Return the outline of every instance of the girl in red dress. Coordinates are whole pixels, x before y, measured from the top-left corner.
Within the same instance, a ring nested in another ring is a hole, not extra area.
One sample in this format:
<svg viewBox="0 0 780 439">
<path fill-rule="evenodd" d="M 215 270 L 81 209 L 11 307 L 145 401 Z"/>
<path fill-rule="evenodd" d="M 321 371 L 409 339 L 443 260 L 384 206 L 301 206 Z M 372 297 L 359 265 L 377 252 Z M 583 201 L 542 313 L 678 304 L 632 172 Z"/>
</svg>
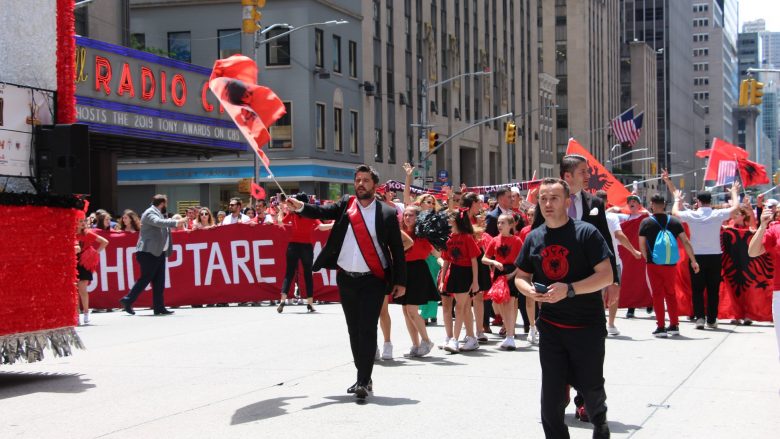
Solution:
<svg viewBox="0 0 780 439">
<path fill-rule="evenodd" d="M 85 219 L 79 219 L 77 223 L 76 237 L 77 257 L 77 287 L 81 305 L 83 324 L 89 324 L 89 298 L 87 290 L 87 286 L 93 279 L 93 272 L 97 265 L 97 256 L 95 252 L 102 252 L 108 244 L 108 240 L 87 229 L 87 224 Z M 97 242 L 98 247 L 96 251 L 92 245 Z"/>
<path fill-rule="evenodd" d="M 448 339 L 444 349 L 452 353 L 475 350 L 480 346 L 474 334 L 474 330 L 472 314 L 470 310 L 471 302 L 470 297 L 479 292 L 478 273 L 478 258 L 481 252 L 473 236 L 474 231 L 468 215 L 468 209 L 462 208 L 458 210 L 449 212 L 448 217 L 452 232 L 450 238 L 447 242 L 446 249 L 442 254 L 443 264 L 440 274 L 439 288 L 442 292 L 443 305 L 447 296 L 451 302 L 455 297 L 455 323 L 453 329 L 452 338 Z M 463 347 L 459 347 L 458 339 L 464 323 L 466 327 L 466 336 Z"/>
<path fill-rule="evenodd" d="M 505 350 L 515 350 L 516 346 L 514 341 L 515 335 L 515 325 L 517 316 L 519 292 L 514 284 L 514 277 L 516 273 L 515 261 L 519 255 L 522 243 L 519 237 L 513 234 L 515 223 L 514 216 L 509 214 L 501 214 L 498 219 L 497 225 L 500 234 L 492 239 L 482 259 L 483 263 L 494 268 L 494 284 L 499 281 L 501 276 L 506 279 L 510 298 L 505 303 L 493 303 L 498 306 L 502 318 L 506 337 L 499 347 Z"/>
</svg>

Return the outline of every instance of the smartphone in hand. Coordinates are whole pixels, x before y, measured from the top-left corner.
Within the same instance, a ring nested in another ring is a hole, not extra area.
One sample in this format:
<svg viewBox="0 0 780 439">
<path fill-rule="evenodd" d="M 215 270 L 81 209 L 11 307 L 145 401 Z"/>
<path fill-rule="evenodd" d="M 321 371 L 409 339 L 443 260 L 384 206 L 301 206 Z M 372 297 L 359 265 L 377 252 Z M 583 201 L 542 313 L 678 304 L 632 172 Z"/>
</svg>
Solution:
<svg viewBox="0 0 780 439">
<path fill-rule="evenodd" d="M 535 291 L 540 294 L 545 294 L 548 292 L 548 288 L 546 285 L 535 282 L 533 283 Z"/>
</svg>

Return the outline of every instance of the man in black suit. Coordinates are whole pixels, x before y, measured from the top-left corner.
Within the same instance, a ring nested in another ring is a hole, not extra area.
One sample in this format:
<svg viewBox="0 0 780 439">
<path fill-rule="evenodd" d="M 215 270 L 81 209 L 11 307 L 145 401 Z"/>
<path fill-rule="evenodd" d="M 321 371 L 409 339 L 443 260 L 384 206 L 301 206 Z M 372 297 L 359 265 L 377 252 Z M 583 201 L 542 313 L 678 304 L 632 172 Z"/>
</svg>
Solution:
<svg viewBox="0 0 780 439">
<path fill-rule="evenodd" d="M 327 242 L 313 265 L 314 272 L 324 268 L 338 270 L 337 281 L 341 304 L 345 315 L 353 358 L 357 371 L 357 382 L 347 390 L 363 400 L 372 389 L 371 377 L 376 349 L 378 321 L 385 295 L 391 293 L 396 298 L 405 295 L 406 275 L 406 263 L 396 210 L 385 204 L 375 200 L 376 187 L 379 182 L 379 177 L 375 170 L 366 165 L 356 167 L 354 178 L 356 196 L 345 196 L 336 203 L 325 206 L 306 204 L 291 198 L 287 198 L 288 206 L 305 217 L 336 221 Z"/>
<path fill-rule="evenodd" d="M 511 190 L 506 187 L 501 187 L 496 193 L 496 199 L 497 201 L 496 208 L 488 213 L 486 217 L 485 232 L 489 235 L 493 237 L 497 236 L 499 233 L 497 226 L 498 218 L 501 214 L 509 214 L 513 213 L 511 210 Z"/>
</svg>

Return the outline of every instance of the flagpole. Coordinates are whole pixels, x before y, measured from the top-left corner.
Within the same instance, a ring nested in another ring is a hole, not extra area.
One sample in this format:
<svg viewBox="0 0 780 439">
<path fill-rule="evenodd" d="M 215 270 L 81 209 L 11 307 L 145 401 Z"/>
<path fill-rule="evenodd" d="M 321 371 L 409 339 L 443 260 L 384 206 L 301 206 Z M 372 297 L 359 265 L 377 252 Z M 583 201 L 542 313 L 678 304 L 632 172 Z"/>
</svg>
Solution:
<svg viewBox="0 0 780 439">
<path fill-rule="evenodd" d="M 763 192 L 759 195 L 765 195 L 779 187 L 780 187 L 780 184 L 779 184 L 777 185 L 776 185 L 766 191 Z"/>
<path fill-rule="evenodd" d="M 739 164 L 739 160 L 735 154 L 734 157 L 736 164 L 736 176 L 739 181 L 742 188 L 743 196 L 747 196 L 746 190 L 746 186 L 745 188 L 744 182 L 741 177 L 740 167 Z"/>
</svg>

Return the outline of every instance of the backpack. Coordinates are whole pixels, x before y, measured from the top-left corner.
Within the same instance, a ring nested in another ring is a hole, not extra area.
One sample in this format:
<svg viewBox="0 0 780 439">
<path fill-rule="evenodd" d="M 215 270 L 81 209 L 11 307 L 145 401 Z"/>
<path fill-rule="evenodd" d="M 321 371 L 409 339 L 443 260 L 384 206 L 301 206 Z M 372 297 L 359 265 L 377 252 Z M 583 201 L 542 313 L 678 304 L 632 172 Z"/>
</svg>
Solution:
<svg viewBox="0 0 780 439">
<path fill-rule="evenodd" d="M 677 240 L 667 228 L 670 221 L 670 217 L 668 214 L 666 226 L 662 227 L 655 240 L 651 257 L 654 264 L 661 265 L 673 265 L 677 263 L 679 259 L 679 252 Z M 656 220 L 654 216 L 649 217 L 661 227 L 660 223 Z"/>
</svg>

